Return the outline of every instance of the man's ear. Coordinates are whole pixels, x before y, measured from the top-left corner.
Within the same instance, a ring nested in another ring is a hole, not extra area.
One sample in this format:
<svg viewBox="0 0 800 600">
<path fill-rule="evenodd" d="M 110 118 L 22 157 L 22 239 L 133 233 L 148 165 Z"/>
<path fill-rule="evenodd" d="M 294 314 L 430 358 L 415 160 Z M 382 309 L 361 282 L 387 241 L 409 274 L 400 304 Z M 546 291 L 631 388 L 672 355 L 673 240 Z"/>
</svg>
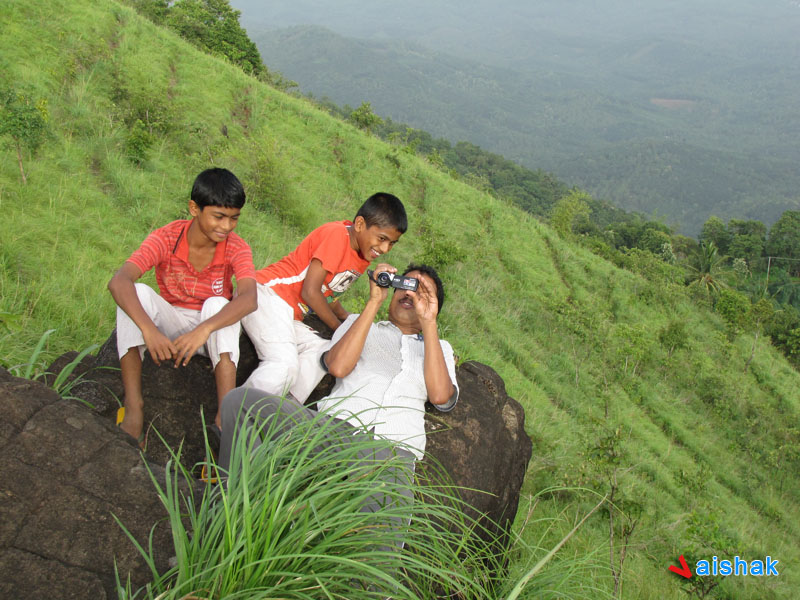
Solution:
<svg viewBox="0 0 800 600">
<path fill-rule="evenodd" d="M 188 205 L 190 213 L 192 217 L 197 217 L 202 212 L 202 208 L 193 200 L 189 200 Z"/>
<path fill-rule="evenodd" d="M 357 216 L 354 221 L 354 230 L 359 233 L 363 231 L 367 228 L 366 222 L 363 216 Z"/>
</svg>

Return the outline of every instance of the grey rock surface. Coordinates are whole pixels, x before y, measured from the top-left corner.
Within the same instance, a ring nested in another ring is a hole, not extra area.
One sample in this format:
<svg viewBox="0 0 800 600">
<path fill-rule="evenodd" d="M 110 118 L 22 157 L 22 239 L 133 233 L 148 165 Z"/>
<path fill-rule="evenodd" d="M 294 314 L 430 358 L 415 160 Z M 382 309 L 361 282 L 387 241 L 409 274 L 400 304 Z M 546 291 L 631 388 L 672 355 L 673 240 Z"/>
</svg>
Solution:
<svg viewBox="0 0 800 600">
<path fill-rule="evenodd" d="M 134 441 L 119 431 L 111 421 L 98 415 L 79 402 L 62 398 L 42 383 L 13 377 L 0 368 L 0 474 L 0 508 L 3 516 L 0 529 L 0 598 L 94 599 L 115 598 L 115 564 L 124 582 L 129 575 L 135 589 L 152 579 L 150 570 L 117 521 L 121 522 L 139 542 L 146 542 L 154 525 L 154 544 L 158 568 L 165 569 L 172 553 L 171 536 L 164 524 L 156 525 L 165 515 L 144 462 Z M 164 468 L 155 464 L 148 464 L 155 477 L 164 480 Z"/>
<path fill-rule="evenodd" d="M 209 360 L 196 355 L 187 367 L 157 366 L 146 356 L 143 366 L 143 387 L 147 436 L 145 452 L 141 454 L 135 441 L 117 428 L 114 419 L 122 394 L 114 334 L 93 357 L 85 357 L 69 378 L 76 380 L 66 400 L 42 383 L 18 379 L 0 369 L 0 441 L 2 445 L 0 495 L 3 518 L 0 527 L 0 598 L 115 598 L 115 563 L 123 580 L 130 575 L 134 590 L 152 579 L 149 569 L 116 518 L 144 545 L 153 526 L 158 570 L 165 570 L 173 553 L 170 533 L 160 520 L 166 515 L 147 470 L 163 483 L 166 463 L 180 447 L 180 461 L 197 476 L 206 456 L 202 413 L 209 424 L 216 413 L 215 383 Z M 440 464 L 455 485 L 466 489 L 461 493 L 473 517 L 481 517 L 487 529 L 484 538 L 505 543 L 518 506 L 519 493 L 531 453 L 531 443 L 524 430 L 524 409 L 506 394 L 502 379 L 488 366 L 468 361 L 457 369 L 461 397 L 455 409 L 445 414 L 430 408 L 425 415 L 429 455 L 417 471 L 433 485 L 441 482 L 429 465 Z M 238 381 L 243 382 L 258 362 L 253 347 L 243 335 Z M 53 376 L 78 355 L 68 352 L 47 369 Z M 332 386 L 332 378 L 325 378 L 309 401 L 322 397 Z M 201 494 L 204 484 L 196 480 L 186 483 L 195 495 Z"/>
</svg>

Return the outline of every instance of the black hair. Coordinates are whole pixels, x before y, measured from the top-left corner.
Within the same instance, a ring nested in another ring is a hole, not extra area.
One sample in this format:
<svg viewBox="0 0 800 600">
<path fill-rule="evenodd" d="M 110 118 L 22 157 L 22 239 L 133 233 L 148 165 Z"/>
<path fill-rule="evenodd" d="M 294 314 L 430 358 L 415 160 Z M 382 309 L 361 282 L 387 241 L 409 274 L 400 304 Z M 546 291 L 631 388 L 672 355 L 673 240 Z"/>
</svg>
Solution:
<svg viewBox="0 0 800 600">
<path fill-rule="evenodd" d="M 236 208 L 241 209 L 245 203 L 246 195 L 242 184 L 232 172 L 223 168 L 210 168 L 200 173 L 195 180 L 191 192 L 191 199 L 202 209 L 208 206 L 217 206 L 227 208 Z"/>
<path fill-rule="evenodd" d="M 356 217 L 363 217 L 367 226 L 390 227 L 395 229 L 401 233 L 405 233 L 407 229 L 407 218 L 405 209 L 401 201 L 394 195 L 387 193 L 380 192 L 374 194 L 368 198 L 358 210 Z"/>
<path fill-rule="evenodd" d="M 423 264 L 419 265 L 412 263 L 410 263 L 403 273 L 403 277 L 411 271 L 418 271 L 427 275 L 433 280 L 436 286 L 436 292 L 438 304 L 438 313 L 441 312 L 445 298 L 444 287 L 442 282 L 435 269 L 431 266 Z"/>
</svg>

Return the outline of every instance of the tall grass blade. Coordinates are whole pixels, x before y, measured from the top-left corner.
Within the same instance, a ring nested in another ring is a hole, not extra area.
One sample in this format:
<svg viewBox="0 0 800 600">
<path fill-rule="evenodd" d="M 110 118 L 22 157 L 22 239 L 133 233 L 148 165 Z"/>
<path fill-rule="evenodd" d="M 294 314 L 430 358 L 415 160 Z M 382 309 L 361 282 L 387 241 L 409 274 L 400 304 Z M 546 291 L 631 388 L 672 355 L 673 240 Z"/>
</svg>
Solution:
<svg viewBox="0 0 800 600">
<path fill-rule="evenodd" d="M 46 330 L 39 339 L 27 362 L 21 365 L 8 369 L 17 376 L 27 379 L 37 378 L 40 374 L 34 375 L 34 370 L 49 336 L 57 330 L 55 329 Z M 24 370 L 20 371 L 20 370 L 18 370 L 24 366 Z"/>
<path fill-rule="evenodd" d="M 391 597 L 417 600 L 436 597 L 442 592 L 475 599 L 493 597 L 494 573 L 498 572 L 498 561 L 473 535 L 479 525 L 465 517 L 460 501 L 443 490 L 426 491 L 413 482 L 413 475 L 395 458 L 376 460 L 370 458 L 386 443 L 369 439 L 355 443 L 330 443 L 334 422 L 320 416 L 312 421 L 297 423 L 287 431 L 277 431 L 274 421 L 266 423 L 253 434 L 236 436 L 230 470 L 222 485 L 208 485 L 198 501 L 180 483 L 189 474 L 174 457 L 168 465 L 166 486 L 153 481 L 168 513 L 177 564 L 167 574 L 155 574 L 144 597 L 182 598 L 191 595 L 206 598 L 329 598 L 354 600 Z M 370 512 L 363 507 L 375 499 L 378 490 L 381 509 Z M 151 548 L 148 564 L 154 565 Z"/>
<path fill-rule="evenodd" d="M 580 528 L 591 515 L 596 511 L 605 503 L 607 498 L 605 496 L 595 507 L 584 516 L 578 524 L 541 559 L 537 562 L 535 566 L 520 579 L 506 598 L 506 600 L 516 600 L 520 595 L 523 589 L 533 577 L 537 575 L 541 570 Z"/>
</svg>

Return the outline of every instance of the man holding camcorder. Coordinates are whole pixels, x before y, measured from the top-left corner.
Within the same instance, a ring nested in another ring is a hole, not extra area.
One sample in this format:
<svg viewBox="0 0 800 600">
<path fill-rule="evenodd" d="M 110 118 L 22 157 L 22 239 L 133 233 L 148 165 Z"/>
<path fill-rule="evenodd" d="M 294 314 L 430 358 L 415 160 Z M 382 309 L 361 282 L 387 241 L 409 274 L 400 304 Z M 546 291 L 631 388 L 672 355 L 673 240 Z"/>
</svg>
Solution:
<svg viewBox="0 0 800 600">
<path fill-rule="evenodd" d="M 410 265 L 402 276 L 397 276 L 395 268 L 379 264 L 370 280 L 370 297 L 361 315 L 350 315 L 335 332 L 331 348 L 322 357 L 325 368 L 338 379 L 330 396 L 319 403 L 320 410 L 349 413 L 342 417 L 354 426 L 374 430 L 375 436 L 407 445 L 417 459 L 421 459 L 425 448 L 424 405 L 426 398 L 440 410 L 449 411 L 456 403 L 455 363 L 451 346 L 438 338 L 437 317 L 444 299 L 443 285 L 432 267 Z M 389 284 L 395 288 L 389 308 L 389 320 L 373 323 L 378 310 L 387 297 Z"/>
<path fill-rule="evenodd" d="M 422 458 L 425 449 L 424 404 L 427 399 L 440 411 L 453 409 L 458 396 L 453 349 L 449 343 L 438 338 L 437 318 L 444 300 L 443 284 L 433 268 L 425 265 L 410 265 L 400 277 L 394 267 L 381 263 L 370 277 L 370 296 L 361 314 L 351 314 L 334 333 L 331 348 L 320 357 L 323 367 L 337 379 L 330 395 L 319 402 L 319 410 L 340 419 L 356 433 L 364 433 L 392 442 L 395 454 L 407 457 L 410 462 Z M 277 418 L 291 421 L 313 418 L 316 413 L 289 398 L 278 398 L 251 388 L 238 388 L 230 393 L 223 404 L 223 436 L 220 447 L 219 466 L 226 471 L 230 468 L 230 454 L 234 436 L 253 425 L 256 419 Z M 373 323 L 379 309 L 388 296 L 390 285 L 394 290 L 389 309 L 389 320 Z"/>
<path fill-rule="evenodd" d="M 319 402 L 319 414 L 290 397 L 280 398 L 253 388 L 238 388 L 229 393 L 222 404 L 222 437 L 218 464 L 224 477 L 242 468 L 242 464 L 231 464 L 232 448 L 246 448 L 255 453 L 275 446 L 265 443 L 267 437 L 276 442 L 303 422 L 319 434 L 307 437 L 314 445 L 309 457 L 312 461 L 318 452 L 342 450 L 351 463 L 342 476 L 347 476 L 361 465 L 368 469 L 377 464 L 383 465 L 381 479 L 373 483 L 376 490 L 361 503 L 360 512 L 384 515 L 392 537 L 391 545 L 379 548 L 403 547 L 407 520 L 389 507 L 414 500 L 411 484 L 416 459 L 422 459 L 425 447 L 424 406 L 427 399 L 440 410 L 447 411 L 454 407 L 458 395 L 453 351 L 450 344 L 438 337 L 437 318 L 444 300 L 443 286 L 434 268 L 410 265 L 401 276 L 391 265 L 380 264 L 370 276 L 370 296 L 361 314 L 352 314 L 335 330 L 330 349 L 321 356 L 322 366 L 337 378 L 330 395 Z M 394 289 L 389 309 L 389 320 L 373 323 L 379 309 L 389 294 L 389 287 Z M 400 484 L 387 492 L 386 485 L 390 480 Z M 239 452 L 237 462 L 248 459 Z"/>
</svg>

